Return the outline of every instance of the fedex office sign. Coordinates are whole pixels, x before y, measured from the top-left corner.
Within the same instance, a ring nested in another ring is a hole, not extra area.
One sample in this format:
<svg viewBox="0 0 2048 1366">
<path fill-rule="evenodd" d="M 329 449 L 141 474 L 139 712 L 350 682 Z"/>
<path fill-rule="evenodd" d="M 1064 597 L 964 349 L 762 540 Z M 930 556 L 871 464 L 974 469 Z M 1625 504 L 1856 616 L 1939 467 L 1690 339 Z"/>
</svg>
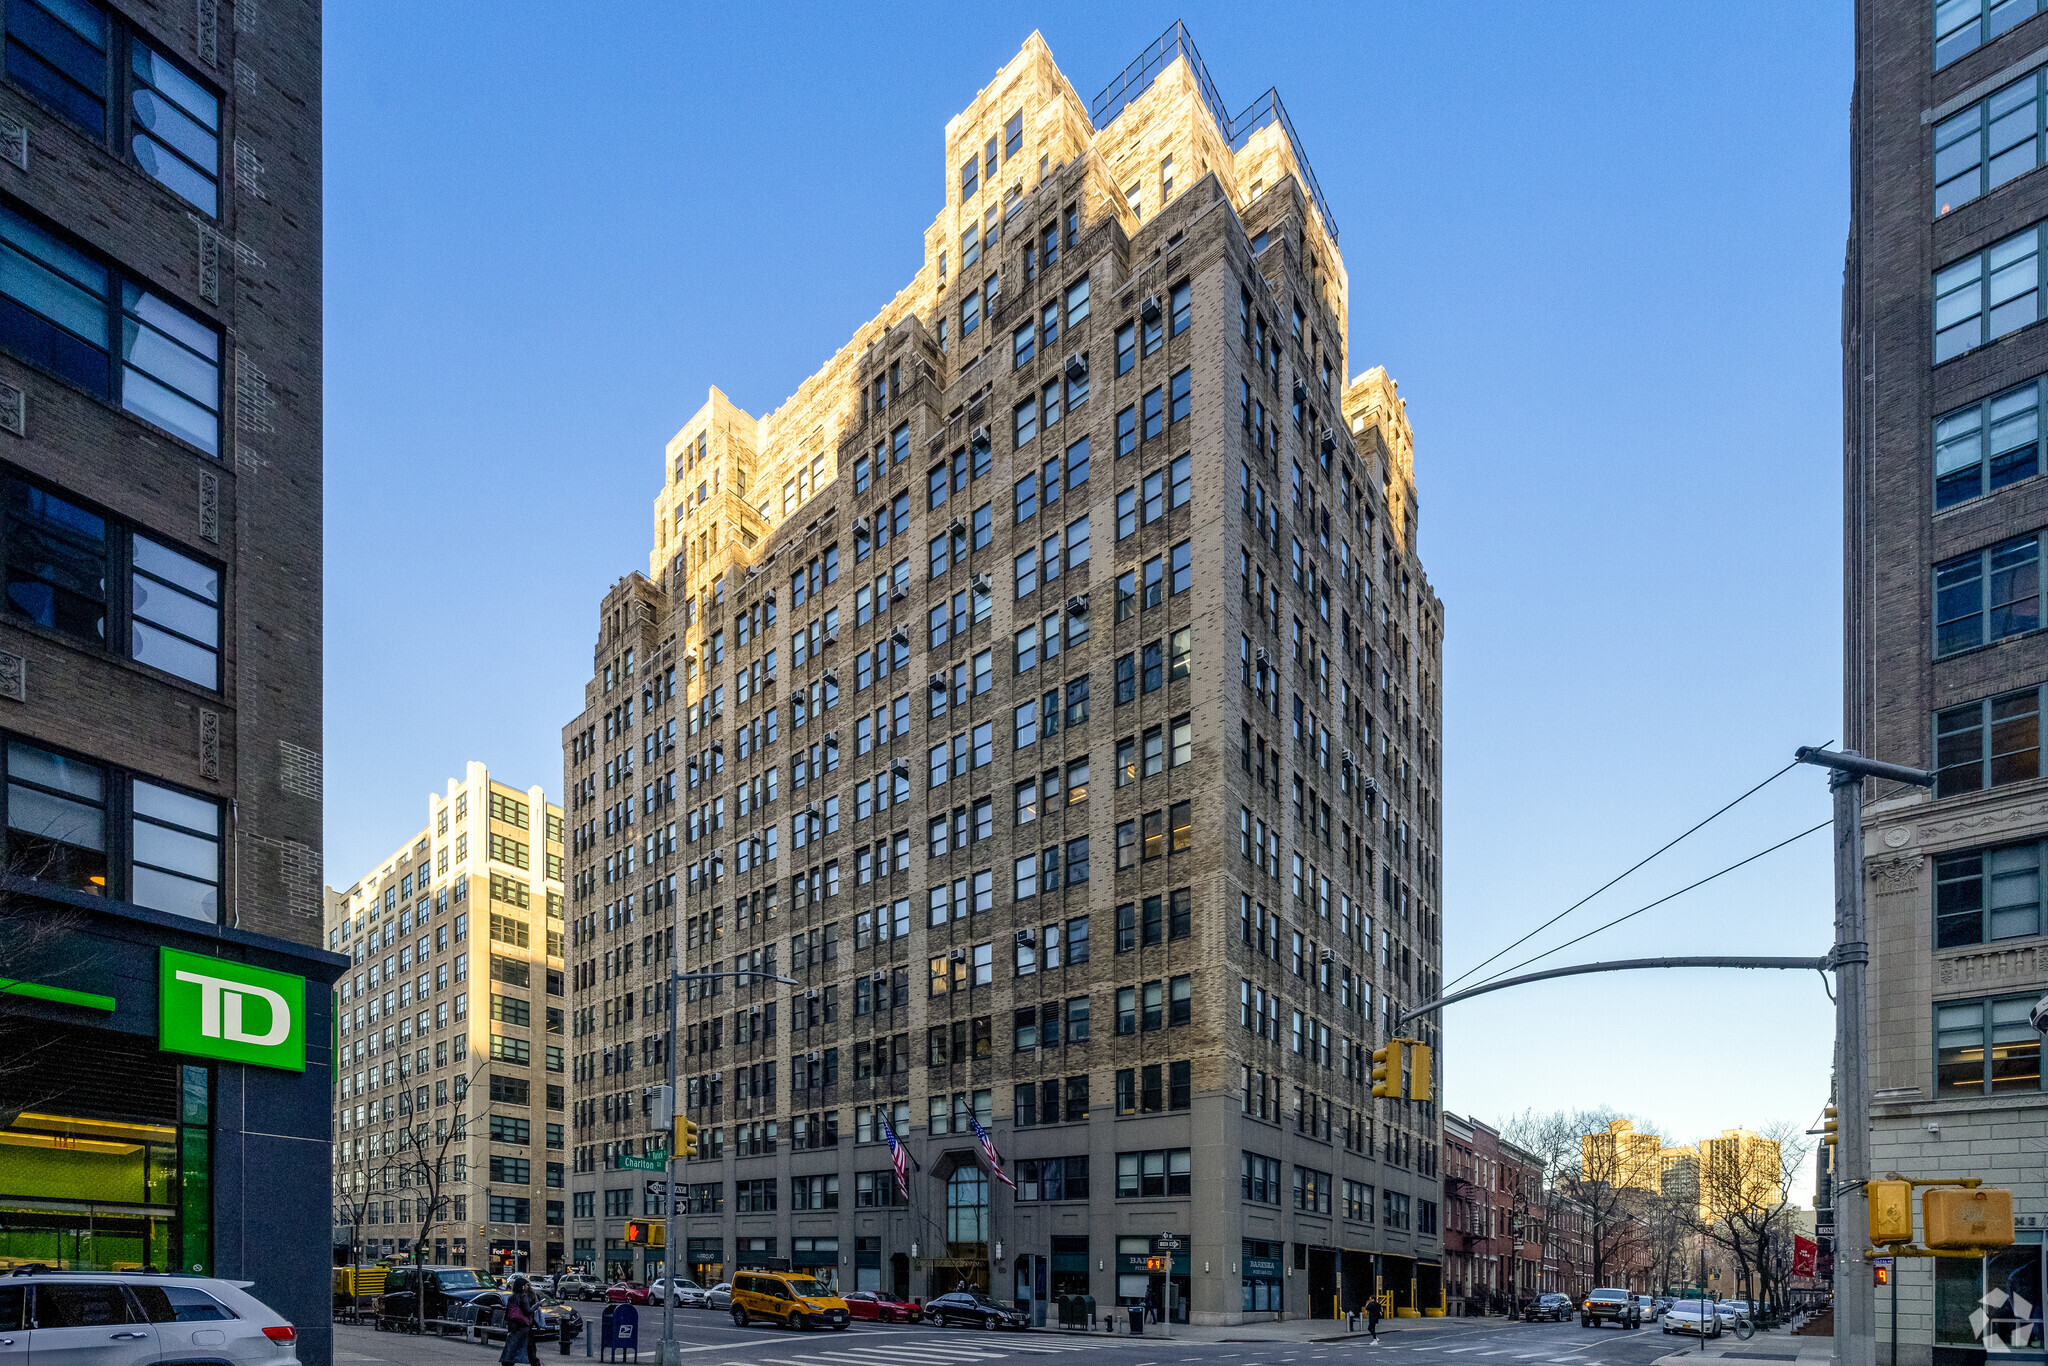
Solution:
<svg viewBox="0 0 2048 1366">
<path fill-rule="evenodd" d="M 305 1070 L 304 978 L 162 947 L 160 951 L 159 1048 L 167 1051 L 281 1069 Z"/>
</svg>

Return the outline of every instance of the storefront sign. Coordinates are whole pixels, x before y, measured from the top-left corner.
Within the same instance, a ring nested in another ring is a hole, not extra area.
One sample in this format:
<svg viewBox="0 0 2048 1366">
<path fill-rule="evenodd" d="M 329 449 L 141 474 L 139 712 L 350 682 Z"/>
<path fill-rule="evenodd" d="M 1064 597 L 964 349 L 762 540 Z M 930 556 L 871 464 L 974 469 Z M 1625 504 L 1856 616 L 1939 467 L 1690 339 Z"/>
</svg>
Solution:
<svg viewBox="0 0 2048 1366">
<path fill-rule="evenodd" d="M 305 1070 L 304 978 L 162 947 L 160 951 L 159 1016 L 159 1047 L 166 1051 L 286 1070 Z"/>
<path fill-rule="evenodd" d="M 1243 1275 L 1247 1277 L 1260 1278 L 1280 1278 L 1283 1274 L 1281 1259 L 1267 1258 L 1245 1257 L 1243 1261 Z"/>
</svg>

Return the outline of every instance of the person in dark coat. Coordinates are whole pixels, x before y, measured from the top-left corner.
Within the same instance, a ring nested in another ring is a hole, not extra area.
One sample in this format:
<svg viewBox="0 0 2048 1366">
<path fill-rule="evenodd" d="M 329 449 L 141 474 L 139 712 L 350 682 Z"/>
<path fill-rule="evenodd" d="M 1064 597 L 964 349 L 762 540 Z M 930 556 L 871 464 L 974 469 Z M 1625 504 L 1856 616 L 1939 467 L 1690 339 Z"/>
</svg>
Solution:
<svg viewBox="0 0 2048 1366">
<path fill-rule="evenodd" d="M 1382 1315 L 1381 1301 L 1376 1295 L 1366 1299 L 1366 1318 L 1371 1339 L 1374 1343 L 1378 1343 L 1377 1332 L 1377 1327 Z"/>
<path fill-rule="evenodd" d="M 523 1356 L 530 1366 L 538 1366 L 538 1348 L 535 1339 L 539 1316 L 538 1299 L 525 1275 L 515 1275 L 511 1282 L 511 1292 L 505 1303 L 506 1339 L 499 1358 L 501 1366 L 512 1366 Z"/>
</svg>

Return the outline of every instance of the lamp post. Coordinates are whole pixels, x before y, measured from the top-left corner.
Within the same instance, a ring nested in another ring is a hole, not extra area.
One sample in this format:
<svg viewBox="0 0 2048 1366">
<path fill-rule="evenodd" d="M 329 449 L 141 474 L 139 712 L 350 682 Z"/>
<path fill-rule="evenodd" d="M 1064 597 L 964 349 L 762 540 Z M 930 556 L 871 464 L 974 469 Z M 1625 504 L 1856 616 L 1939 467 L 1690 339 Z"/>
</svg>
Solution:
<svg viewBox="0 0 2048 1366">
<path fill-rule="evenodd" d="M 677 1007 L 682 1001 L 682 983 L 730 977 L 795 986 L 800 985 L 795 979 L 760 970 L 746 969 L 684 973 L 676 971 L 672 963 L 666 1006 L 668 1022 L 666 1031 L 667 1077 L 670 1111 L 664 1143 L 668 1151 L 664 1171 L 664 1219 L 662 1333 L 657 1356 L 658 1366 L 680 1366 L 681 1347 L 675 1335 L 675 1239 L 668 1235 L 678 1232 L 677 1167 L 682 1155 L 676 1150 L 674 1117 L 682 1102 L 678 1090 L 676 1034 Z"/>
</svg>

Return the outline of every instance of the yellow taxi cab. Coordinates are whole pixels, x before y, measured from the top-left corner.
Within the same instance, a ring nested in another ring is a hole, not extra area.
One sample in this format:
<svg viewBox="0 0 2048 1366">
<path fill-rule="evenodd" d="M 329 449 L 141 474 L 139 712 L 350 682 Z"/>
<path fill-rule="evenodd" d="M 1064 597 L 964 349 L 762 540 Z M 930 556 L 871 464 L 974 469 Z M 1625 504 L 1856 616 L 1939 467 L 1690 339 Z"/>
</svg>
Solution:
<svg viewBox="0 0 2048 1366">
<path fill-rule="evenodd" d="M 766 1272 L 742 1272 L 734 1276 L 731 1285 L 731 1316 L 736 1327 L 746 1327 L 751 1321 L 771 1321 L 799 1331 L 822 1325 L 841 1332 L 849 1326 L 850 1317 L 847 1305 L 828 1286 L 811 1276 L 794 1273 Z"/>
</svg>

